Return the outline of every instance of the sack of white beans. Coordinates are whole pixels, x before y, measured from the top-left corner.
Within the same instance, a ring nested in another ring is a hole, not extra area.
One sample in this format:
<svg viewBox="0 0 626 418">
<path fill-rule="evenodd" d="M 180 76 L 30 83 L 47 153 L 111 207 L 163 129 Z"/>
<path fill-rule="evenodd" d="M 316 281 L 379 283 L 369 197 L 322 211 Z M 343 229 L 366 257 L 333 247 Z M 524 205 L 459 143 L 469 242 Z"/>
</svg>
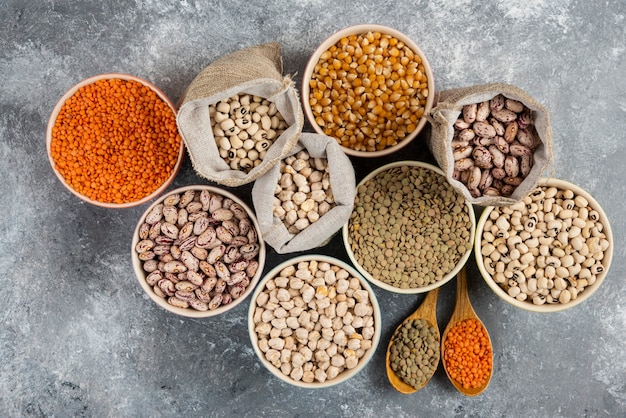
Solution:
<svg viewBox="0 0 626 418">
<path fill-rule="evenodd" d="M 302 133 L 298 142 L 288 155 L 263 176 L 255 181 L 252 191 L 253 203 L 263 239 L 280 254 L 309 250 L 327 244 L 335 233 L 348 221 L 353 208 L 356 189 L 354 169 L 351 162 L 335 140 L 328 136 L 310 133 Z"/>
<path fill-rule="evenodd" d="M 282 75 L 282 59 L 279 43 L 268 43 L 240 50 L 215 61 L 199 73 L 188 87 L 183 97 L 177 116 L 178 127 L 189 153 L 195 171 L 204 178 L 229 187 L 236 187 L 253 181 L 264 174 L 286 155 L 296 143 L 304 125 L 304 119 L 296 88 L 290 77 Z"/>
<path fill-rule="evenodd" d="M 507 84 L 493 83 L 443 91 L 439 92 L 435 100 L 436 104 L 428 117 L 432 125 L 432 133 L 428 142 L 430 150 L 452 186 L 461 193 L 470 203 L 485 206 L 504 206 L 516 203 L 534 189 L 543 172 L 553 161 L 551 122 L 548 110 L 520 88 Z"/>
</svg>

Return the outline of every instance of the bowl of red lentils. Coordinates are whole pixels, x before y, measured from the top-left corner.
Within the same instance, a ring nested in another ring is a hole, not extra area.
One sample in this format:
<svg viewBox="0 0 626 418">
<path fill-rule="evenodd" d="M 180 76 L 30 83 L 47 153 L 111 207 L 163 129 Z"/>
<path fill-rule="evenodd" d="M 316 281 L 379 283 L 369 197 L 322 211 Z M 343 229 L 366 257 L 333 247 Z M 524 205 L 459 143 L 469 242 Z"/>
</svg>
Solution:
<svg viewBox="0 0 626 418">
<path fill-rule="evenodd" d="M 488 206 L 482 213 L 477 225 L 474 251 L 478 268 L 486 283 L 500 298 L 514 306 L 525 310 L 544 313 L 557 312 L 575 307 L 591 297 L 604 282 L 612 261 L 614 242 L 608 217 L 599 204 L 589 193 L 580 187 L 567 181 L 553 178 L 542 178 L 534 189 L 519 202 L 508 206 Z"/>
<path fill-rule="evenodd" d="M 431 67 L 425 55 L 415 42 L 401 32 L 381 25 L 365 24 L 347 27 L 328 37 L 312 54 L 304 71 L 302 89 L 303 110 L 315 132 L 334 137 L 348 155 L 359 157 L 379 157 L 396 152 L 416 138 L 427 122 L 424 116 L 430 112 L 434 98 L 434 80 Z"/>
<path fill-rule="evenodd" d="M 136 206 L 147 202 L 159 195 L 170 185 L 179 170 L 184 154 L 184 145 L 177 128 L 175 107 L 171 100 L 152 83 L 129 74 L 109 73 L 90 77 L 73 86 L 57 103 L 50 116 L 46 136 L 48 157 L 54 172 L 63 185 L 72 193 L 84 201 L 101 207 L 120 208 Z"/>
</svg>

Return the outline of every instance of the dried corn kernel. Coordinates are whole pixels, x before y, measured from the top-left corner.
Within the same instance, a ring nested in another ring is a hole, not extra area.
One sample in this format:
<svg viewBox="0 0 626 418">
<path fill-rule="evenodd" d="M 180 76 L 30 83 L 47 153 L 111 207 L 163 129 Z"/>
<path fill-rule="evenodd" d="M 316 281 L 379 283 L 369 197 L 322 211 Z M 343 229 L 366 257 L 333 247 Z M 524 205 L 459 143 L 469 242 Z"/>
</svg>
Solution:
<svg viewBox="0 0 626 418">
<path fill-rule="evenodd" d="M 429 95 L 427 78 L 421 58 L 400 40 L 381 32 L 369 32 L 362 34 L 344 37 L 322 54 L 313 71 L 310 87 L 309 101 L 316 123 L 323 128 L 324 133 L 335 138 L 340 145 L 359 151 L 372 151 L 381 150 L 396 144 L 415 130 L 425 111 L 426 99 Z"/>
</svg>

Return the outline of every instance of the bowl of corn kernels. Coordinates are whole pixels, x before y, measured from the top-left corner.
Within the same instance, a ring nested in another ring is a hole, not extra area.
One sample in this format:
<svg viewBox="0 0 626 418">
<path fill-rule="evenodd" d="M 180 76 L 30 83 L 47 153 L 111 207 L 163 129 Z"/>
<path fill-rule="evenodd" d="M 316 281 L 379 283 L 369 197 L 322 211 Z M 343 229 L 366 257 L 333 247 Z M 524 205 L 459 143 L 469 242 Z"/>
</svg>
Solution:
<svg viewBox="0 0 626 418">
<path fill-rule="evenodd" d="M 116 73 L 109 73 L 94 76 L 81 81 L 68 90 L 55 105 L 49 119 L 46 136 L 49 161 L 56 176 L 69 191 L 84 201 L 101 207 L 114 208 L 132 207 L 146 203 L 161 194 L 172 182 L 179 170 L 184 156 L 184 144 L 178 132 L 175 107 L 172 101 L 154 84 L 135 76 Z"/>
<path fill-rule="evenodd" d="M 380 157 L 398 151 L 416 138 L 427 122 L 424 116 L 429 113 L 434 101 L 434 79 L 430 65 L 424 54 L 415 42 L 401 32 L 381 25 L 364 24 L 347 27 L 331 35 L 314 51 L 307 64 L 303 77 L 302 91 L 303 109 L 313 129 L 317 132 L 335 138 L 347 155 L 359 157 Z"/>
</svg>

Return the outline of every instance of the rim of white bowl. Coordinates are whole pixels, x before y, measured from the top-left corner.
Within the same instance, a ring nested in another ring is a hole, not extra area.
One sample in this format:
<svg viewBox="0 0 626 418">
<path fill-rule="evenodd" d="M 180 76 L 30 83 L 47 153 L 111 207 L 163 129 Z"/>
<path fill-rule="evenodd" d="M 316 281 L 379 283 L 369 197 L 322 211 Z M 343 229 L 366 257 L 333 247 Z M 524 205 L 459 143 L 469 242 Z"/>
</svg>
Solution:
<svg viewBox="0 0 626 418">
<path fill-rule="evenodd" d="M 388 34 L 402 41 L 411 48 L 413 52 L 421 57 L 428 80 L 429 95 L 426 104 L 424 114 L 420 119 L 415 130 L 400 141 L 397 144 L 379 151 L 359 151 L 346 147 L 340 145 L 342 149 L 347 155 L 356 157 L 371 158 L 386 156 L 396 152 L 405 147 L 410 143 L 421 133 L 427 122 L 426 116 L 430 113 L 434 104 L 435 90 L 435 83 L 432 68 L 425 54 L 417 44 L 407 35 L 395 29 L 383 25 L 373 24 L 359 24 L 347 27 L 337 31 L 324 40 L 313 52 L 308 61 L 303 74 L 302 83 L 302 102 L 304 112 L 311 126 L 317 133 L 325 135 L 323 131 L 316 123 L 308 99 L 310 91 L 309 83 L 315 66 L 319 60 L 320 55 L 333 45 L 340 39 L 348 35 L 366 33 L 370 31 L 375 31 Z"/>
<path fill-rule="evenodd" d="M 497 296 L 514 306 L 528 311 L 542 313 L 550 313 L 563 311 L 574 307 L 582 303 L 591 297 L 597 290 L 603 282 L 610 268 L 612 260 L 614 243 L 612 232 L 608 218 L 602 207 L 591 194 L 577 185 L 565 180 L 554 178 L 540 178 L 536 187 L 556 187 L 560 189 L 567 189 L 571 190 L 576 194 L 585 197 L 588 201 L 590 206 L 594 208 L 600 215 L 600 221 L 603 225 L 603 230 L 610 244 L 603 258 L 604 271 L 598 275 L 595 283 L 586 288 L 584 292 L 575 299 L 566 304 L 549 304 L 537 305 L 528 301 L 520 301 L 508 295 L 508 293 L 495 282 L 485 268 L 481 251 L 482 248 L 481 239 L 485 225 L 490 213 L 496 208 L 492 206 L 486 206 L 477 224 L 474 248 L 475 258 L 479 270 L 484 280 Z"/>
<path fill-rule="evenodd" d="M 306 254 L 286 260 L 269 271 L 260 281 L 250 299 L 250 304 L 248 312 L 248 326 L 249 336 L 254 350 L 262 364 L 275 376 L 285 382 L 301 388 L 317 389 L 331 387 L 346 381 L 354 376 L 364 369 L 373 357 L 380 342 L 382 331 L 382 321 L 381 317 L 380 306 L 373 289 L 366 279 L 351 265 L 341 260 L 330 256 L 315 254 Z M 364 289 L 368 291 L 373 308 L 374 327 L 375 327 L 372 345 L 366 352 L 364 356 L 360 359 L 358 364 L 354 369 L 345 370 L 334 379 L 321 382 L 308 383 L 300 381 L 296 381 L 285 375 L 281 371 L 266 360 L 258 345 L 258 338 L 254 329 L 255 325 L 253 319 L 256 306 L 255 302 L 258 296 L 265 287 L 267 281 L 277 276 L 281 270 L 288 266 L 297 265 L 299 262 L 312 260 L 325 262 L 342 268 L 346 270 L 354 277 L 358 278 Z"/>
<path fill-rule="evenodd" d="M 434 283 L 421 287 L 406 289 L 402 289 L 388 284 L 372 276 L 356 259 L 349 243 L 349 227 L 350 221 L 346 222 L 342 228 L 343 243 L 350 260 L 361 274 L 375 285 L 381 288 L 391 292 L 403 294 L 414 294 L 425 293 L 429 291 L 442 286 L 456 276 L 466 263 L 471 255 L 476 229 L 476 220 L 474 210 L 472 204 L 466 199 L 464 199 L 467 207 L 472 226 L 470 233 L 469 245 L 468 249 L 459 260 L 453 269 L 440 280 Z M 435 172 L 447 180 L 444 173 L 440 168 L 426 162 L 405 160 L 387 164 L 376 169 L 370 173 L 357 184 L 357 191 L 360 186 L 380 173 L 393 168 L 409 166 L 426 168 Z M 454 192 L 460 196 L 462 196 L 457 190 L 451 187 Z"/>
<path fill-rule="evenodd" d="M 88 203 L 98 206 L 108 208 L 127 208 L 141 205 L 151 200 L 161 194 L 173 181 L 180 169 L 184 156 L 185 145 L 181 137 L 180 147 L 176 163 L 171 174 L 161 186 L 148 195 L 138 200 L 119 204 L 115 203 L 101 202 L 90 198 L 78 192 L 71 187 L 57 169 L 51 152 L 52 132 L 57 116 L 67 100 L 73 96 L 78 89 L 103 79 L 118 79 L 136 81 L 148 87 L 156 93 L 172 110 L 176 117 L 177 111 L 175 105 L 157 86 L 150 82 L 139 77 L 123 73 L 106 73 L 93 76 L 83 80 L 71 87 L 59 100 L 53 109 L 49 118 L 46 133 L 46 145 L 49 162 L 53 171 L 59 180 L 67 190 L 80 199 Z"/>
<path fill-rule="evenodd" d="M 251 294 L 262 275 L 266 259 L 266 247 L 261 235 L 259 225 L 254 213 L 248 205 L 235 195 L 218 187 L 206 185 L 190 185 L 175 189 L 166 193 L 150 205 L 141 216 L 138 221 L 134 231 L 131 246 L 131 251 L 132 263 L 135 275 L 141 287 L 154 303 L 168 311 L 175 314 L 187 317 L 196 318 L 205 318 L 219 315 L 232 309 L 241 303 Z M 147 283 L 145 279 L 147 275 L 142 267 L 142 263 L 139 259 L 135 248 L 139 240 L 139 229 L 143 223 L 148 213 L 157 205 L 170 195 L 178 193 L 181 194 L 188 190 L 207 190 L 211 192 L 231 199 L 242 206 L 246 211 L 254 227 L 257 232 L 259 248 L 258 260 L 259 264 L 257 271 L 254 276 L 250 279 L 250 283 L 242 295 L 227 305 L 222 305 L 215 310 L 199 311 L 189 308 L 181 308 L 170 305 L 164 298 L 159 297 Z"/>
</svg>

